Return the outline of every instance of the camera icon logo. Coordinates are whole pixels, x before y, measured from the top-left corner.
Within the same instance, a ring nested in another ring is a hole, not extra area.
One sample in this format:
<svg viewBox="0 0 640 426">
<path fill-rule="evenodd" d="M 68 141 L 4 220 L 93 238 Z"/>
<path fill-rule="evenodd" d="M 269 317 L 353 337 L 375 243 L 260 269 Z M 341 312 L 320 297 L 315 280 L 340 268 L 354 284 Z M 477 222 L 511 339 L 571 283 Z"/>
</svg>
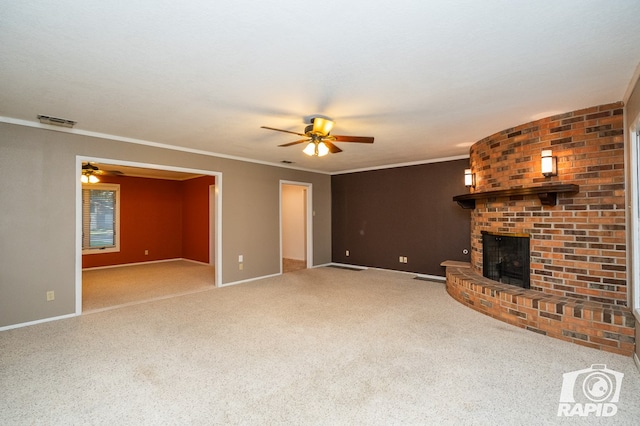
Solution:
<svg viewBox="0 0 640 426">
<path fill-rule="evenodd" d="M 609 417 L 618 413 L 616 404 L 619 400 L 622 382 L 624 374 L 607 368 L 605 364 L 595 364 L 588 368 L 574 371 L 563 374 L 563 380 L 558 411 L 558 416 L 587 416 L 591 415 Z"/>
</svg>

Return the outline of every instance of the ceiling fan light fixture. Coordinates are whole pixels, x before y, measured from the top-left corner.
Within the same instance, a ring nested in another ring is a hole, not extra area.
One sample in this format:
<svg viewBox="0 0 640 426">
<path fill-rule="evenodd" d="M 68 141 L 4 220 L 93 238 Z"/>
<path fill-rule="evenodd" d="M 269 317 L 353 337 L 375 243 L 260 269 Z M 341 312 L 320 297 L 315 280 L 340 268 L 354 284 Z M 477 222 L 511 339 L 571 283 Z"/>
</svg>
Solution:
<svg viewBox="0 0 640 426">
<path fill-rule="evenodd" d="M 329 149 L 325 143 L 323 142 L 321 142 L 317 144 L 317 153 L 316 155 L 321 157 L 326 155 L 329 153 Z"/>
<path fill-rule="evenodd" d="M 310 142 L 305 148 L 303 151 L 306 155 L 311 156 L 317 155 L 316 154 L 315 142 Z"/>
<path fill-rule="evenodd" d="M 310 142 L 303 151 L 306 155 L 311 156 L 315 156 L 322 157 L 327 155 L 330 151 L 327 145 L 323 142 Z"/>
<path fill-rule="evenodd" d="M 313 132 L 324 136 L 328 135 L 334 126 L 334 122 L 330 120 L 320 117 L 315 117 L 313 120 Z"/>
</svg>

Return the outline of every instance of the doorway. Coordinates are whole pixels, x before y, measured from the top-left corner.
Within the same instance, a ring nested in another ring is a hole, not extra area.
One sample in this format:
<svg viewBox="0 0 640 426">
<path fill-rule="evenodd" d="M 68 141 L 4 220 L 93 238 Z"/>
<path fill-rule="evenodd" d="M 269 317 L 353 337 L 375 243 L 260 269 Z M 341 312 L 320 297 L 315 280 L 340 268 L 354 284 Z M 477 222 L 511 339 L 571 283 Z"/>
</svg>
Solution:
<svg viewBox="0 0 640 426">
<path fill-rule="evenodd" d="M 280 181 L 280 247 L 281 273 L 291 272 L 312 267 L 312 218 L 313 214 L 312 205 L 312 185 L 308 183 Z"/>
<path fill-rule="evenodd" d="M 166 243 L 165 226 L 158 232 L 146 233 L 148 239 L 157 239 L 160 231 L 161 240 L 147 250 L 147 246 L 137 247 L 133 252 L 135 256 L 146 256 L 141 259 L 125 259 L 118 268 L 106 267 L 105 271 L 112 269 L 128 270 L 133 273 L 137 267 L 156 265 L 157 268 L 168 267 L 175 271 L 185 271 L 187 277 L 194 277 L 194 269 L 205 267 L 208 271 L 197 272 L 199 280 L 194 281 L 194 285 L 202 288 L 207 281 L 210 288 L 220 284 L 222 275 L 220 258 L 221 248 L 221 216 L 218 211 L 221 205 L 222 174 L 210 171 L 99 158 L 78 157 L 76 159 L 76 175 L 80 176 L 83 164 L 90 162 L 101 166 L 113 176 L 127 178 L 132 192 L 150 183 L 149 194 L 162 192 L 158 203 L 171 204 L 163 190 L 165 181 L 170 188 L 175 188 L 174 197 L 183 197 L 192 201 L 182 208 L 183 213 L 166 216 L 179 221 L 175 226 L 172 240 L 175 247 L 185 241 L 193 241 L 189 246 L 189 253 L 159 254 L 153 258 L 157 251 L 168 251 L 172 244 Z M 82 185 L 78 178 L 76 185 L 76 315 L 83 312 L 83 274 L 82 223 Z M 141 207 L 147 206 L 153 211 L 153 200 L 145 196 L 145 198 L 135 198 L 135 206 L 129 203 L 129 212 L 134 208 L 133 216 L 140 216 Z M 151 291 L 140 291 L 153 298 L 169 298 L 171 294 L 164 294 L 161 286 L 150 287 Z M 131 245 L 142 239 L 132 235 L 132 227 L 128 226 L 131 241 L 129 249 L 119 254 L 123 258 L 131 255 Z M 208 238 L 194 240 L 192 234 L 202 234 L 202 229 L 209 227 Z M 145 216 L 140 227 L 146 227 L 149 217 Z M 148 300 L 138 298 L 132 294 L 130 298 L 139 302 Z M 196 222 L 202 225 L 195 230 Z M 176 278 L 176 282 L 185 280 Z M 128 301 L 126 297 L 118 299 Z M 151 276 L 147 272 L 143 276 Z"/>
</svg>

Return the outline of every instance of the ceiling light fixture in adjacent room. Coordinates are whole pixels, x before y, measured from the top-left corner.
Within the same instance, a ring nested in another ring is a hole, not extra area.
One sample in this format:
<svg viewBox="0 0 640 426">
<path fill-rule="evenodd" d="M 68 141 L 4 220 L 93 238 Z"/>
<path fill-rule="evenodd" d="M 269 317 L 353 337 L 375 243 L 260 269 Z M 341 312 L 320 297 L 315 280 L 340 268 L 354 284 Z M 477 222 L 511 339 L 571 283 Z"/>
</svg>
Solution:
<svg viewBox="0 0 640 426">
<path fill-rule="evenodd" d="M 94 184 L 100 182 L 100 179 L 96 176 L 90 171 L 83 171 L 83 172 L 80 179 L 83 184 Z"/>
</svg>

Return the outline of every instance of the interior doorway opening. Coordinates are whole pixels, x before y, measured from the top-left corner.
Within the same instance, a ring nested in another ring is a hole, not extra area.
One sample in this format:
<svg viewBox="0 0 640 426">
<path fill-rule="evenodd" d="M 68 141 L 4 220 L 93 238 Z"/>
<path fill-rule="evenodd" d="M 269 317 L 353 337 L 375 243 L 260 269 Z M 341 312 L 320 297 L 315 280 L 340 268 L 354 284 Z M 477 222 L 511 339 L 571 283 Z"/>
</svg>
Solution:
<svg viewBox="0 0 640 426">
<path fill-rule="evenodd" d="M 129 245 L 122 244 L 120 252 L 107 255 L 83 255 L 82 242 L 83 229 L 82 184 L 78 177 L 76 196 L 76 314 L 149 301 L 212 288 L 220 284 L 222 275 L 220 258 L 221 248 L 221 216 L 222 174 L 213 171 L 132 162 L 109 159 L 77 156 L 76 161 L 77 177 L 81 175 L 83 165 L 90 163 L 106 171 L 98 176 L 104 181 L 121 180 L 121 193 L 129 192 L 128 204 L 122 201 L 121 222 L 128 219 L 121 233 Z M 154 273 L 166 280 L 162 283 L 152 277 Z M 155 268 L 166 272 L 154 272 Z M 135 228 L 145 228 L 144 232 Z"/>
<path fill-rule="evenodd" d="M 312 185 L 308 183 L 281 181 L 280 188 L 280 247 L 281 273 L 291 272 L 312 267 L 312 218 L 313 214 L 312 205 Z"/>
</svg>

